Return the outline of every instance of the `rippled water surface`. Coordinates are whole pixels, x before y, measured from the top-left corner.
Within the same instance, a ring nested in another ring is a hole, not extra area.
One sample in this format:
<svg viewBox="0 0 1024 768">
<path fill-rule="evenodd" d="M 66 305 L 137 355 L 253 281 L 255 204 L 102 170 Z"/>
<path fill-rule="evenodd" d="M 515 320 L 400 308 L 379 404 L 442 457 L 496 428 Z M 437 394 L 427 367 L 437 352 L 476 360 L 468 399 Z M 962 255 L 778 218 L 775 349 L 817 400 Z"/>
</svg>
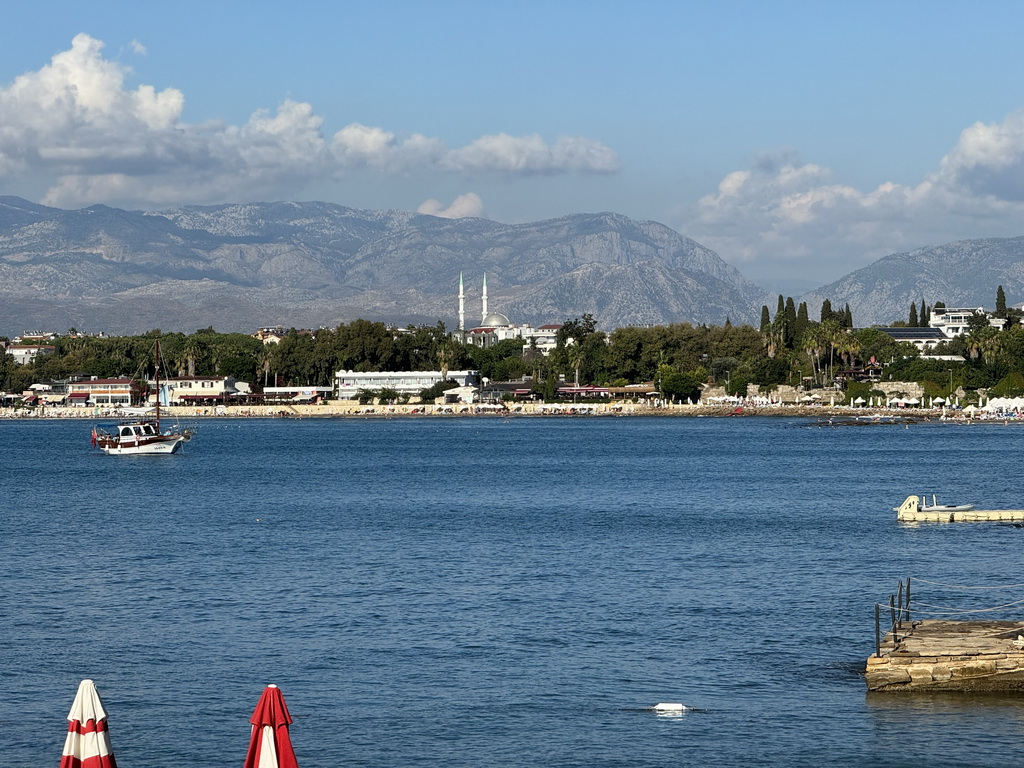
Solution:
<svg viewBox="0 0 1024 768">
<path fill-rule="evenodd" d="M 292 738 L 302 766 L 999 765 L 1015 763 L 1024 743 L 1024 699 L 866 695 L 861 670 L 874 645 L 873 608 L 906 576 L 970 585 L 1022 582 L 1024 528 L 994 524 L 898 526 L 891 508 L 913 491 L 985 507 L 1024 507 L 1019 470 L 1024 426 L 916 424 L 827 429 L 791 419 L 466 419 L 416 420 L 205 420 L 184 454 L 171 457 L 109 457 L 90 452 L 86 422 L 0 422 L 4 476 L 0 544 L 0 680 L 3 686 L 2 766 L 56 766 L 78 680 L 91 676 L 105 699 L 117 762 L 125 767 L 240 766 L 247 747 L 250 713 L 267 682 L 281 686 L 293 715 Z M 639 709 L 661 701 L 683 702 L 706 711 L 665 718 Z"/>
</svg>

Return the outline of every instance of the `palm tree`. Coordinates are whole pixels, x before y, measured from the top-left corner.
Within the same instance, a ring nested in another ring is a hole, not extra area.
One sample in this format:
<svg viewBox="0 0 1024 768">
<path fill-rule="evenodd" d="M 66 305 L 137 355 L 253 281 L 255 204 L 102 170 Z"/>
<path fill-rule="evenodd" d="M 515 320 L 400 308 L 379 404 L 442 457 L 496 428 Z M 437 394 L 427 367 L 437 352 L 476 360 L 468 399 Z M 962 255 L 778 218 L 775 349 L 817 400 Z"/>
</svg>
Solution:
<svg viewBox="0 0 1024 768">
<path fill-rule="evenodd" d="M 446 338 L 440 342 L 437 348 L 436 355 L 441 373 L 441 381 L 447 380 L 450 365 L 455 358 L 456 351 L 450 339 Z"/>
<path fill-rule="evenodd" d="M 827 342 L 822 328 L 822 324 L 818 323 L 808 327 L 802 340 L 802 346 L 811 363 L 813 379 L 816 385 L 819 380 L 818 362 Z"/>
<path fill-rule="evenodd" d="M 1002 343 L 999 331 L 994 328 L 990 327 L 982 331 L 981 353 L 984 364 L 991 364 L 995 360 L 1002 348 Z"/>
<path fill-rule="evenodd" d="M 265 389 L 267 385 L 269 376 L 271 361 L 271 351 L 269 348 L 270 345 L 264 344 L 256 353 L 256 362 L 257 370 L 263 374 L 263 388 Z"/>
<path fill-rule="evenodd" d="M 819 329 L 823 345 L 827 345 L 829 349 L 829 369 L 832 370 L 836 345 L 840 338 L 844 334 L 838 321 L 830 317 L 829 319 L 819 324 Z"/>
<path fill-rule="evenodd" d="M 191 377 L 195 376 L 197 359 L 204 353 L 205 349 L 203 342 L 193 336 L 186 338 L 185 342 L 179 353 L 178 365 L 184 367 L 187 371 L 187 375 Z"/>
<path fill-rule="evenodd" d="M 859 353 L 861 348 L 860 342 L 850 331 L 845 331 L 839 335 L 835 341 L 835 348 L 843 360 L 847 368 L 852 368 L 855 359 Z"/>
<path fill-rule="evenodd" d="M 785 325 L 784 318 L 777 317 L 774 321 L 768 325 L 762 335 L 762 342 L 770 359 L 774 359 L 779 350 L 783 346 L 785 338 Z"/>
<path fill-rule="evenodd" d="M 966 335 L 964 339 L 969 356 L 971 360 L 976 360 L 980 355 L 985 345 L 986 339 L 985 329 L 981 328 L 972 328 Z"/>
<path fill-rule="evenodd" d="M 578 343 L 574 343 L 567 346 L 566 350 L 569 362 L 574 371 L 574 386 L 579 387 L 580 370 L 584 362 L 585 354 L 582 344 Z"/>
</svg>

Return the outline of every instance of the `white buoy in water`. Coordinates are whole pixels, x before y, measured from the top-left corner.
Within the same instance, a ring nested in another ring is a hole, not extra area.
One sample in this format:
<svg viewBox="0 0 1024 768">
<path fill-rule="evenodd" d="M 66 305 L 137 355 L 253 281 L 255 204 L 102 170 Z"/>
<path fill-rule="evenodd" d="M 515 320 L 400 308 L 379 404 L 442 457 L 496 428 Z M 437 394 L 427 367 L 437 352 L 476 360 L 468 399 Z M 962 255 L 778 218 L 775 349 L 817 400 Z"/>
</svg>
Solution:
<svg viewBox="0 0 1024 768">
<path fill-rule="evenodd" d="M 657 703 L 652 709 L 658 712 L 682 712 L 688 708 L 681 703 Z"/>
</svg>

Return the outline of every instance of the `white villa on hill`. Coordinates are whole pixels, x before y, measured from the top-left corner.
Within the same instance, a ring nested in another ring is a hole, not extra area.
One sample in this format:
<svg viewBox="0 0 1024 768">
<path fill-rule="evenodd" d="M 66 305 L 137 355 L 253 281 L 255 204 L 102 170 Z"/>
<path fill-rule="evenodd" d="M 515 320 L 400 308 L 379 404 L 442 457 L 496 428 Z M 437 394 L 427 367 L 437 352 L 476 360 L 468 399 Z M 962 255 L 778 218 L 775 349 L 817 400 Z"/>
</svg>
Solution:
<svg viewBox="0 0 1024 768">
<path fill-rule="evenodd" d="M 929 320 L 929 328 L 938 329 L 946 339 L 949 339 L 964 335 L 968 332 L 970 319 L 975 316 L 986 316 L 990 325 L 1002 331 L 1006 323 L 1005 319 L 992 317 L 981 307 L 975 308 L 941 308 L 933 310 Z"/>
<path fill-rule="evenodd" d="M 10 344 L 6 348 L 6 353 L 11 355 L 15 364 L 22 365 L 33 363 L 38 357 L 52 355 L 55 353 L 55 346 L 48 345 Z"/>
<path fill-rule="evenodd" d="M 884 327 L 879 329 L 897 341 L 911 343 L 922 352 L 928 352 L 942 343 L 965 335 L 968 331 L 971 318 L 978 316 L 985 317 L 991 327 L 1001 330 L 1005 329 L 1006 319 L 993 317 L 981 307 L 975 308 L 941 308 L 933 310 L 927 327 Z"/>
</svg>

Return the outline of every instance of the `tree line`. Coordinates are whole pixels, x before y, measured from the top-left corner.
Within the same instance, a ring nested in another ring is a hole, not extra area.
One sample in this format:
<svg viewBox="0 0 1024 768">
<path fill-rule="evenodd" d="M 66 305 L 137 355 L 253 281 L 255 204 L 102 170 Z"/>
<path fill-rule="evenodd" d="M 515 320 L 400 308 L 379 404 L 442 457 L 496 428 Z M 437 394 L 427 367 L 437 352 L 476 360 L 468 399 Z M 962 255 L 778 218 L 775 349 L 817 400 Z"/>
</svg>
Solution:
<svg viewBox="0 0 1024 768">
<path fill-rule="evenodd" d="M 550 400 L 564 384 L 615 386 L 653 382 L 667 398 L 696 399 L 703 384 L 723 385 L 730 394 L 745 394 L 749 383 L 770 390 L 778 386 L 832 387 L 837 380 L 851 393 L 866 394 L 853 383 L 858 371 L 874 362 L 884 368 L 883 379 L 920 381 L 929 395 L 946 395 L 958 388 L 996 387 L 995 393 L 1017 393 L 1014 382 L 1021 380 L 1020 394 L 1024 394 L 1024 329 L 1015 321 L 1003 332 L 991 327 L 985 317 L 972 318 L 969 333 L 942 344 L 934 353 L 963 355 L 965 364 L 923 360 L 913 345 L 897 342 L 877 328 L 855 329 L 849 305 L 837 310 L 826 299 L 813 320 L 805 303 L 780 295 L 774 314 L 763 305 L 759 328 L 727 322 L 722 326 L 682 323 L 601 331 L 591 314 L 567 320 L 558 333 L 556 347 L 547 357 L 526 339 L 503 340 L 487 348 L 462 343 L 448 333 L 443 323 L 397 328 L 364 319 L 317 331 L 290 330 L 278 344 L 264 344 L 253 336 L 201 329 L 192 334 L 151 332 L 135 337 L 92 337 L 69 334 L 52 340 L 56 352 L 27 365 L 14 365 L 9 354 L 0 358 L 0 387 L 18 393 L 32 384 L 78 376 L 153 378 L 152 343 L 160 338 L 164 375 L 228 376 L 250 383 L 256 393 L 268 386 L 331 386 L 337 371 L 474 370 L 492 381 L 526 381 L 535 394 Z M 918 324 L 942 302 L 918 309 L 915 301 L 908 319 Z M 1013 314 L 997 296 L 997 309 L 1012 320 Z"/>
</svg>

